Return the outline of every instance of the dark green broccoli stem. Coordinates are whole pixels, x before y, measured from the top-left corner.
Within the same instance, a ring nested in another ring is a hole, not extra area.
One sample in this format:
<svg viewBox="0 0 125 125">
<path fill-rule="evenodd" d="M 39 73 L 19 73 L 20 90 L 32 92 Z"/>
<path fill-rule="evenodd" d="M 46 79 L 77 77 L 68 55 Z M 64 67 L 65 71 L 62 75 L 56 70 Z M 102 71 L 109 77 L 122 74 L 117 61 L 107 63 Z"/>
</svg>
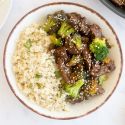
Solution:
<svg viewBox="0 0 125 125">
<path fill-rule="evenodd" d="M 65 88 L 64 88 L 66 92 L 67 92 L 70 97 L 77 98 L 79 95 L 80 88 L 83 86 L 84 82 L 84 80 L 82 79 L 80 80 L 79 80 L 74 84 L 73 85 L 65 84 Z"/>
<path fill-rule="evenodd" d="M 46 23 L 43 25 L 43 29 L 47 32 L 49 32 L 53 26 L 54 27 L 56 25 L 56 21 L 53 17 L 49 16 L 47 19 Z"/>
<path fill-rule="evenodd" d="M 71 34 L 75 32 L 74 28 L 70 27 L 72 26 L 67 23 L 67 22 L 63 22 L 61 25 L 60 29 L 58 31 L 58 36 L 59 34 L 62 38 L 66 38 L 65 37 L 70 35 Z"/>
<path fill-rule="evenodd" d="M 50 35 L 50 39 L 53 44 L 57 46 L 62 46 L 62 43 L 61 38 L 57 39 L 55 33 L 54 35 Z"/>
<path fill-rule="evenodd" d="M 72 42 L 76 45 L 77 49 L 81 49 L 82 47 L 82 40 L 80 35 L 76 34 L 73 36 Z"/>
<path fill-rule="evenodd" d="M 90 45 L 90 50 L 94 55 L 95 59 L 98 61 L 103 61 L 107 56 L 109 52 L 109 50 L 107 46 L 106 47 L 106 43 L 105 39 L 98 38 L 94 38 L 96 39 L 93 39 L 92 43 Z"/>
</svg>

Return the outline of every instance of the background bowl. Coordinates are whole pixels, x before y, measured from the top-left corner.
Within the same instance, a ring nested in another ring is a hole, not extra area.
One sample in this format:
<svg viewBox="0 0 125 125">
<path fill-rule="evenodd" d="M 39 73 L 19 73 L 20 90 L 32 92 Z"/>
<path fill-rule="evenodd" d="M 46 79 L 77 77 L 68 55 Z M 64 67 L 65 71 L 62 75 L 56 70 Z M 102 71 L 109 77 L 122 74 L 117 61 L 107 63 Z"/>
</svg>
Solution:
<svg viewBox="0 0 125 125">
<path fill-rule="evenodd" d="M 13 0 L 6 0 L 1 3 L 0 4 L 0 30 L 6 21 L 8 17 L 12 7 Z"/>
<path fill-rule="evenodd" d="M 119 79 L 121 75 L 123 62 L 121 49 L 119 41 L 114 31 L 107 21 L 95 11 L 87 7 L 78 4 L 72 3 L 59 2 L 57 3 L 52 3 L 41 6 L 33 10 L 28 13 L 22 18 L 19 21 L 14 27 L 11 32 L 8 38 L 5 46 L 4 55 L 3 61 L 5 74 L 10 87 L 13 92 L 18 99 L 27 107 L 33 111 L 43 116 L 50 117 L 48 118 L 63 119 L 71 119 L 76 118 L 87 115 L 88 114 L 94 111 L 107 101 L 114 91 L 119 81 Z M 16 44 L 16 42 L 22 30 L 29 25 L 34 22 L 39 22 L 41 19 L 41 17 L 43 21 L 47 15 L 56 11 L 61 10 L 61 9 L 67 12 L 76 12 L 87 18 L 90 23 L 95 23 L 99 25 L 102 29 L 103 34 L 113 46 L 110 55 L 115 62 L 116 68 L 116 70 L 110 74 L 109 75 L 109 79 L 105 82 L 104 86 L 105 92 L 104 94 L 78 104 L 74 105 L 70 105 L 70 111 L 66 112 L 51 112 L 35 104 L 30 101 L 24 96 L 22 94 L 17 87 L 16 82 L 16 80 L 14 74 L 12 70 L 12 56 L 14 52 Z"/>
<path fill-rule="evenodd" d="M 114 12 L 118 15 L 124 18 L 125 18 L 125 8 L 120 8 L 122 7 L 116 6 L 113 2 L 112 4 L 111 0 L 100 0 L 103 4 Z"/>
</svg>

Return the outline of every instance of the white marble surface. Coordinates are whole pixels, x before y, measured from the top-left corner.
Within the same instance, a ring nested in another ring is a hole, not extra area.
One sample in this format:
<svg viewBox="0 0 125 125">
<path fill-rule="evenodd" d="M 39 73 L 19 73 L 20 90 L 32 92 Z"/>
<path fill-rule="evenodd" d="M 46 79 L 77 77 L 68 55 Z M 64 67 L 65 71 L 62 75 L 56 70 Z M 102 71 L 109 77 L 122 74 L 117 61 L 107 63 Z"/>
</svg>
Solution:
<svg viewBox="0 0 125 125">
<path fill-rule="evenodd" d="M 28 109 L 18 101 L 11 91 L 6 81 L 3 70 L 2 59 L 4 46 L 8 35 L 15 23 L 26 13 L 30 10 L 40 5 L 44 4 L 48 2 L 54 2 L 55 0 L 18 0 L 14 0 L 12 9 L 8 19 L 3 27 L 0 31 L 0 67 L 1 71 L 0 76 L 0 125 L 60 125 L 75 125 L 79 124 L 90 125 L 124 125 L 125 123 L 125 76 L 124 78 L 125 72 L 123 68 L 123 71 L 122 76 L 118 86 L 115 92 L 109 100 L 99 109 L 95 112 L 85 117 L 74 120 L 65 121 L 61 121 L 49 119 L 40 116 L 34 113 Z M 92 8 L 98 12 L 105 17 L 114 28 L 120 40 L 123 52 L 124 54 L 125 52 L 125 19 L 122 18 L 118 16 L 112 12 L 99 2 L 99 0 L 63 0 L 64 1 L 76 2 L 82 4 L 84 4 Z M 61 0 L 57 0 L 55 1 L 61 1 Z"/>
</svg>

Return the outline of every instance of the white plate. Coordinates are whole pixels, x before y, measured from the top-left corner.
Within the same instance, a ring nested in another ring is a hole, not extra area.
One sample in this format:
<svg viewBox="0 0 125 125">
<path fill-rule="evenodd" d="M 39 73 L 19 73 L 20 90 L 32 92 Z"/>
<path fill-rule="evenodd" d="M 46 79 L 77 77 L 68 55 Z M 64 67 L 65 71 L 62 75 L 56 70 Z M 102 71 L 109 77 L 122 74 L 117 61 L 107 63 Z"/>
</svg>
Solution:
<svg viewBox="0 0 125 125">
<path fill-rule="evenodd" d="M 5 22 L 9 14 L 12 7 L 12 1 L 14 0 L 0 0 L 0 29 L 1 29 Z"/>
<path fill-rule="evenodd" d="M 121 75 L 123 63 L 122 54 L 120 44 L 118 39 L 113 29 L 105 19 L 96 12 L 89 8 L 77 4 L 71 3 L 62 3 L 58 2 L 60 3 L 53 3 L 45 5 L 44 5 L 33 10 L 27 14 L 22 18 L 19 21 L 14 27 L 10 34 L 6 43 L 6 44 L 4 52 L 4 65 L 4 71 L 10 87 L 17 98 L 27 107 L 33 111 L 39 114 L 50 118 L 61 119 L 66 119 L 77 118 L 81 116 L 84 116 L 96 110 L 97 109 L 107 101 L 114 91 L 117 86 L 118 83 Z M 45 109 L 35 104 L 30 101 L 24 96 L 22 94 L 19 90 L 16 83 L 15 76 L 12 70 L 12 56 L 14 52 L 16 44 L 16 42 L 19 37 L 21 31 L 27 26 L 34 22 L 40 21 L 42 17 L 43 19 L 49 14 L 59 10 L 63 10 L 66 12 L 76 12 L 84 16 L 88 19 L 90 23 L 95 23 L 99 25 L 102 29 L 103 35 L 108 39 L 109 43 L 113 44 L 110 55 L 113 60 L 114 60 L 116 67 L 115 71 L 113 72 L 109 75 L 109 79 L 105 82 L 104 86 L 105 92 L 104 94 L 83 102 L 70 107 L 70 111 L 68 112 L 52 112 Z"/>
</svg>

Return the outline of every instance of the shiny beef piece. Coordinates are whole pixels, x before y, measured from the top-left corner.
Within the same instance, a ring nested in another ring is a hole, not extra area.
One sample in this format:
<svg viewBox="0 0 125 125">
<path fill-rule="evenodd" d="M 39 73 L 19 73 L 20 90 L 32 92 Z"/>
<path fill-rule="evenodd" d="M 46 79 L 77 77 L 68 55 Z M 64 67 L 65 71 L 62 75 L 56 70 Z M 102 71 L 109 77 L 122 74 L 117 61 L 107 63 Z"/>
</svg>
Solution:
<svg viewBox="0 0 125 125">
<path fill-rule="evenodd" d="M 90 25 L 90 36 L 93 38 L 101 38 L 102 36 L 102 31 L 100 27 L 96 24 L 92 24 L 94 25 Z"/>
<path fill-rule="evenodd" d="M 101 67 L 100 62 L 98 61 L 94 62 L 92 62 L 92 67 L 90 72 L 92 76 L 97 76 L 100 71 Z"/>
<path fill-rule="evenodd" d="M 84 44 L 88 44 L 89 42 L 89 38 L 85 36 L 82 37 L 82 41 Z"/>
<path fill-rule="evenodd" d="M 91 68 L 92 59 L 91 54 L 87 45 L 88 44 L 83 44 L 82 55 L 83 59 L 84 59 L 88 70 L 92 69 Z"/>
<path fill-rule="evenodd" d="M 83 17 L 79 14 L 75 13 L 71 13 L 67 15 L 69 16 L 68 17 L 69 21 L 74 28 L 77 32 L 80 32 L 86 35 L 88 35 L 89 31 L 89 28 L 85 17 Z"/>
<path fill-rule="evenodd" d="M 68 18 L 66 13 L 62 10 L 55 12 L 53 16 L 56 20 L 61 21 L 61 22 L 67 20 L 67 18 Z"/>
<path fill-rule="evenodd" d="M 65 46 L 68 53 L 74 55 L 75 53 L 75 55 L 80 53 L 80 52 L 76 47 L 74 43 L 72 43 L 72 38 L 71 37 L 67 37 L 65 38 L 65 42 L 64 46 Z"/>
<path fill-rule="evenodd" d="M 91 75 L 96 77 L 99 76 L 100 76 L 104 74 L 109 73 L 115 70 L 115 66 L 114 61 L 111 60 L 109 63 L 104 63 L 100 65 L 98 64 L 96 64 L 92 66 Z"/>
<path fill-rule="evenodd" d="M 56 61 L 57 61 L 57 65 L 60 71 L 61 75 L 66 83 L 70 83 L 70 72 L 71 72 L 69 67 L 66 66 L 64 62 L 64 59 L 62 58 L 57 58 Z"/>
<path fill-rule="evenodd" d="M 67 62 L 69 57 L 68 56 L 66 50 L 66 48 L 64 47 L 58 47 L 60 48 L 56 48 L 54 51 L 54 55 L 56 59 L 59 58 L 65 59 L 63 60 L 66 62 Z"/>
<path fill-rule="evenodd" d="M 83 69 L 84 71 L 83 67 L 84 68 L 82 64 L 77 64 L 77 65 L 73 67 L 73 71 L 70 76 L 71 83 L 74 83 L 80 79 L 83 79 Z"/>
</svg>

